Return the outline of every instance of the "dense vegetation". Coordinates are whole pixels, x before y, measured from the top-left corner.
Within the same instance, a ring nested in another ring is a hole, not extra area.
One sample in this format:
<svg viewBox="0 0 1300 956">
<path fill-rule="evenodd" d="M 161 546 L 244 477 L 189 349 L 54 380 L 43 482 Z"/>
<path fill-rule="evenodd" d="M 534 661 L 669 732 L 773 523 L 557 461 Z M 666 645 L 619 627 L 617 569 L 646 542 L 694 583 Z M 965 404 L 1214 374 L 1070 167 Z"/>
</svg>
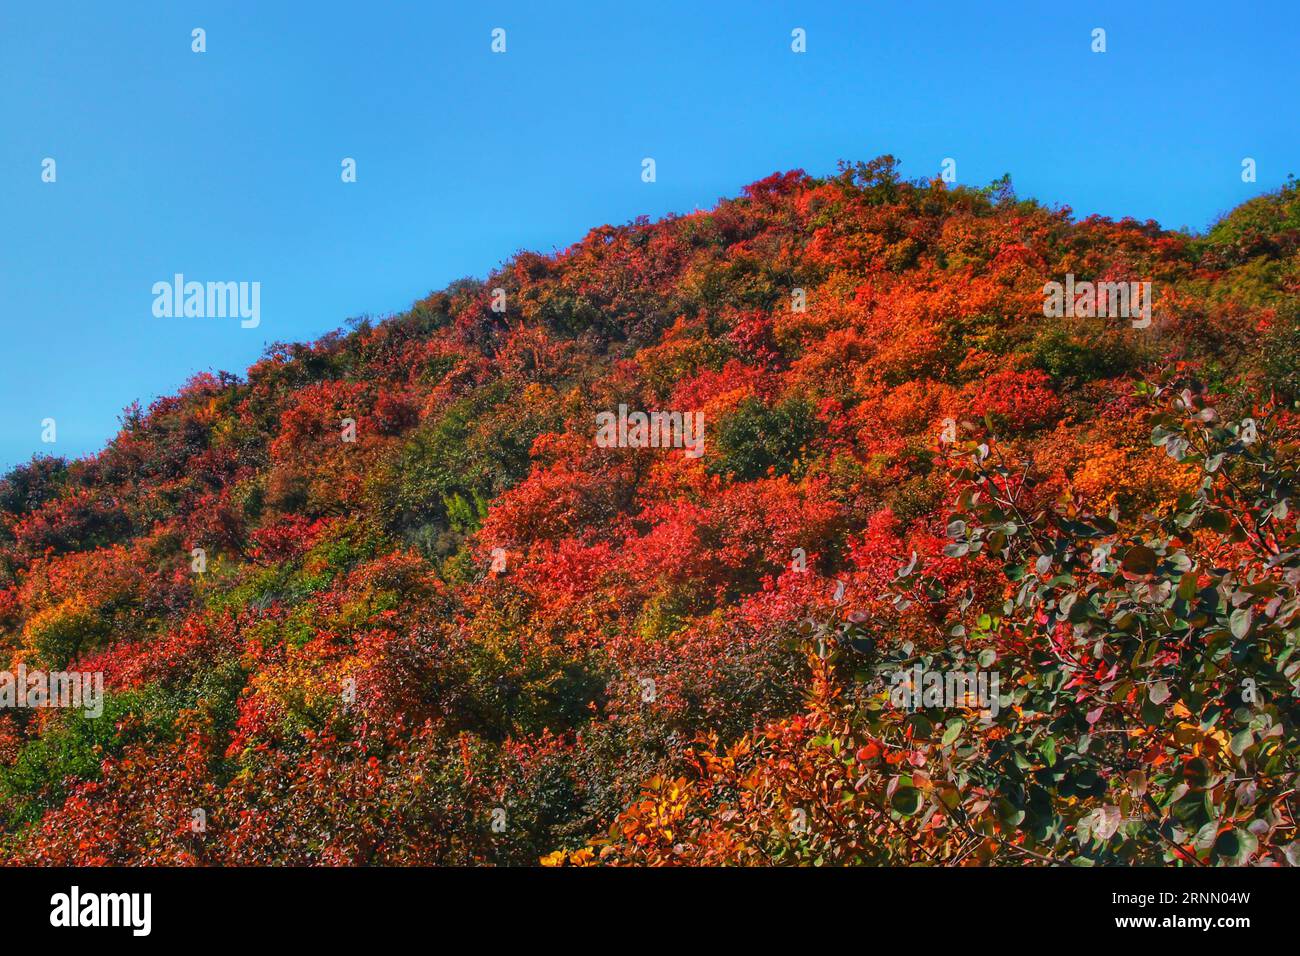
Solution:
<svg viewBox="0 0 1300 956">
<path fill-rule="evenodd" d="M 1300 392 L 1300 192 L 1295 184 L 1242 205 L 1201 237 L 1130 220 L 1084 219 L 1016 197 L 1005 179 L 983 190 L 904 180 L 888 156 L 824 179 L 776 174 L 706 212 L 598 229 L 559 255 L 520 254 L 483 282 L 462 280 L 395 317 L 304 345 L 275 345 L 245 376 L 198 375 L 177 395 L 128 412 L 109 446 L 85 461 L 36 458 L 0 482 L 0 651 L 9 666 L 103 671 L 108 692 L 103 718 L 53 708 L 0 710 L 0 858 L 12 863 L 389 864 L 442 863 L 1300 863 L 1294 821 L 1300 681 L 1300 539 L 1293 510 Z M 1065 277 L 1154 283 L 1156 309 L 1149 328 L 1118 318 L 1043 318 L 1043 283 Z M 619 407 L 703 412 L 705 450 L 597 447 L 595 414 Z M 891 705 L 891 675 L 916 667 L 998 673 L 1000 708 Z"/>
</svg>

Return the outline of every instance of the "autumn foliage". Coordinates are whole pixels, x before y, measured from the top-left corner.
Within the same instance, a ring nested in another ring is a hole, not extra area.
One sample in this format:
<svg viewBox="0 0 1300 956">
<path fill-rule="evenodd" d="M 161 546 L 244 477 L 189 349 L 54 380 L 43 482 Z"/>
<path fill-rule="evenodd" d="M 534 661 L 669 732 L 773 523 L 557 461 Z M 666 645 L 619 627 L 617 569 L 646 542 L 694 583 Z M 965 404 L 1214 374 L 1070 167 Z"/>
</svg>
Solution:
<svg viewBox="0 0 1300 956">
<path fill-rule="evenodd" d="M 558 255 L 519 254 L 483 281 L 462 280 L 396 316 L 302 345 L 276 345 L 243 376 L 205 373 L 148 409 L 131 408 L 105 450 L 80 462 L 38 457 L 0 481 L 0 666 L 103 672 L 104 716 L 50 708 L 0 709 L 0 861 L 25 864 L 1268 864 L 1300 864 L 1294 814 L 1300 708 L 1300 536 L 1294 512 L 1300 400 L 1300 195 L 1295 184 L 1241 206 L 1201 237 L 1130 220 L 1084 219 L 1016 197 L 1005 179 L 983 190 L 905 181 L 887 156 L 825 178 L 775 174 L 705 212 L 597 229 Z M 1066 275 L 1153 282 L 1154 322 L 1138 329 L 1126 318 L 1044 318 L 1043 284 Z M 594 416 L 620 407 L 702 412 L 705 450 L 598 446 Z M 914 669 L 997 671 L 1000 707 L 894 704 L 895 675 Z"/>
</svg>

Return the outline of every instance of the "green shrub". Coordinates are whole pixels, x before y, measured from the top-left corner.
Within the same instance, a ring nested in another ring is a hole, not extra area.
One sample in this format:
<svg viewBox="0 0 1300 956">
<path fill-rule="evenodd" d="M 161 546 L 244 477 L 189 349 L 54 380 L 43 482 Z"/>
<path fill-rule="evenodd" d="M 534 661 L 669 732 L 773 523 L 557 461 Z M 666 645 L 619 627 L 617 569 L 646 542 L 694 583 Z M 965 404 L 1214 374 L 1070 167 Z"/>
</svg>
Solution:
<svg viewBox="0 0 1300 956">
<path fill-rule="evenodd" d="M 712 439 L 714 455 L 707 469 L 713 474 L 732 475 L 739 480 L 750 480 L 766 475 L 769 471 L 778 475 L 796 474 L 810 444 L 817 432 L 817 422 L 811 404 L 801 399 L 791 399 L 770 407 L 758 399 L 747 399 L 722 421 Z"/>
</svg>

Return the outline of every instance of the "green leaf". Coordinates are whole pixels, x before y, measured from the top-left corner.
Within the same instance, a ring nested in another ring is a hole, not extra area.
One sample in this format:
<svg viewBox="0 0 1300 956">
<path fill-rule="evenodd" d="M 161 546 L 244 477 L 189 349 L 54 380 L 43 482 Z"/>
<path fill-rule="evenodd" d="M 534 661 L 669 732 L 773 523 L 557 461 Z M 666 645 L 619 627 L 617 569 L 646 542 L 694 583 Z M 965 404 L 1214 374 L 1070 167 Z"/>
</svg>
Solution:
<svg viewBox="0 0 1300 956">
<path fill-rule="evenodd" d="M 1240 756 L 1254 743 L 1254 738 L 1250 729 L 1244 729 L 1233 736 L 1229 746 L 1234 755 Z"/>
<path fill-rule="evenodd" d="M 1233 636 L 1239 639 L 1243 638 L 1249 633 L 1253 618 L 1252 612 L 1249 608 L 1243 607 L 1233 611 L 1230 617 L 1230 629 Z"/>
</svg>

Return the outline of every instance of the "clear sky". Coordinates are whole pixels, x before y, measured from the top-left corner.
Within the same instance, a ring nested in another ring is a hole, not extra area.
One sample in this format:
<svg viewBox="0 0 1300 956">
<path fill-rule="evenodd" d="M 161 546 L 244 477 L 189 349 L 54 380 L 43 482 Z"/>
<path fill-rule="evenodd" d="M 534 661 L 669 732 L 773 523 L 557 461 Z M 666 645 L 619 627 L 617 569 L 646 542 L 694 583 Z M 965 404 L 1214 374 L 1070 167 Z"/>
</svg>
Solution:
<svg viewBox="0 0 1300 956">
<path fill-rule="evenodd" d="M 596 225 L 701 208 L 778 169 L 830 173 L 838 162 L 894 152 L 907 176 L 931 176 L 951 156 L 960 182 L 981 185 L 1009 171 L 1019 194 L 1087 213 L 1134 216 L 1200 230 L 1236 204 L 1300 172 L 1294 68 L 1299 31 L 1292 3 L 1210 2 L 841 2 L 468 3 L 133 0 L 121 3 L 0 1 L 0 471 L 41 452 L 77 457 L 103 447 L 125 406 L 173 392 L 196 371 L 244 371 L 269 342 L 311 340 L 359 315 L 385 316 L 461 276 L 481 276 L 520 249 L 561 249 Z M 261 282 L 261 325 L 245 330 L 236 319 L 155 318 L 152 285 L 179 272 L 194 280 Z M 1258 161 L 1258 182 L 1241 182 L 1242 157 Z M 41 420 L 57 420 L 57 443 L 41 443 Z M 341 182 L 343 158 L 356 159 L 357 182 Z M 640 180 L 644 157 L 656 159 L 657 182 Z M 791 52 L 794 28 L 806 30 L 807 53 Z M 1106 53 L 1090 51 L 1095 27 L 1106 29 Z M 506 53 L 492 53 L 492 30 L 506 30 Z M 192 29 L 206 30 L 206 53 L 192 52 Z M 55 183 L 41 181 L 44 159 L 55 159 Z"/>
</svg>

